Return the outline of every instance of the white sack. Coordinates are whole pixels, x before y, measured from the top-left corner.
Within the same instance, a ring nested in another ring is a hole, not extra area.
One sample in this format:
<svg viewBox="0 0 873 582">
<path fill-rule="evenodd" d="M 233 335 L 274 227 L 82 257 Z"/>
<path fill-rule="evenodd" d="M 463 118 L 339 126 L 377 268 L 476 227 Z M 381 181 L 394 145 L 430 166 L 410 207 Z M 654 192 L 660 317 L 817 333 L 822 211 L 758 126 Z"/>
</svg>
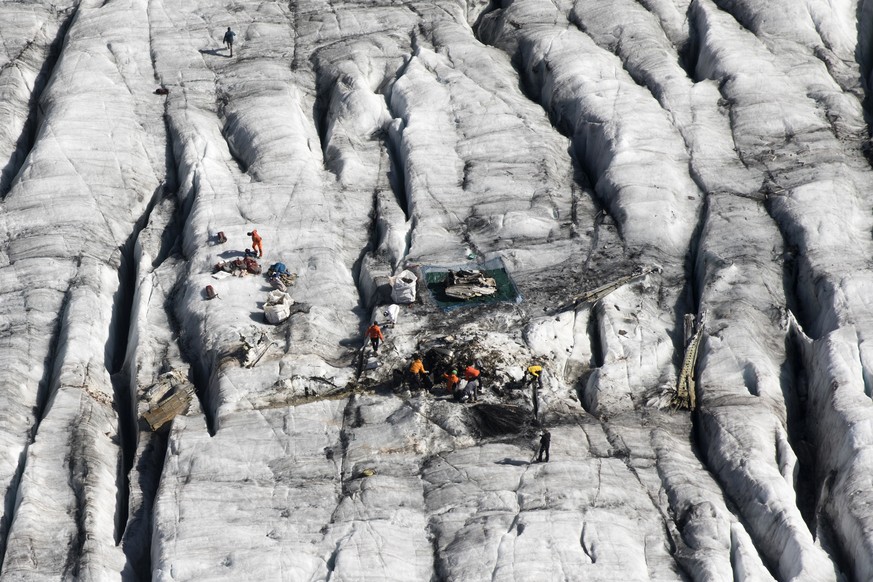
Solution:
<svg viewBox="0 0 873 582">
<path fill-rule="evenodd" d="M 404 270 L 396 277 L 389 278 L 392 285 L 392 292 L 391 296 L 394 303 L 401 304 L 406 304 L 414 302 L 416 298 L 416 290 L 417 278 L 415 274 L 408 270 Z"/>
</svg>

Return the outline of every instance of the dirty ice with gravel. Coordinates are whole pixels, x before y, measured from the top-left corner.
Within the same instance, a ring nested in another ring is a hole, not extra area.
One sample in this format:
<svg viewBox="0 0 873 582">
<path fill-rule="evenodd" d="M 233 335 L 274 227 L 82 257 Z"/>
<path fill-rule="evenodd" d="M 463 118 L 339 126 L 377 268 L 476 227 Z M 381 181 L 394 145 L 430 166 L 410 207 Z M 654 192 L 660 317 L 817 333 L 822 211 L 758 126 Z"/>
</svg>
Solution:
<svg viewBox="0 0 873 582">
<path fill-rule="evenodd" d="M 873 0 L 290 0 L 3 0 L 0 11 L 0 580 L 240 581 L 872 580 L 873 562 L 873 177 L 868 120 L 873 44 Z M 479 268 L 499 280 L 500 299 L 452 300 L 442 280 L 448 268 Z M 444 390 L 442 374 L 473 363 L 483 371 L 478 401 L 458 403 Z M 237 268 L 255 228 L 264 239 L 261 275 Z M 287 265 L 285 305 L 270 306 L 267 268 Z M 420 390 L 404 375 L 418 351 L 435 386 Z M 376 355 L 364 337 L 371 321 L 381 321 L 385 341 Z M 552 434 L 549 462 L 535 462 L 543 428 Z M 414 275 L 415 300 L 397 293 L 405 269 Z M 278 324 L 267 323 L 264 308 L 285 309 Z M 228 26 L 236 33 L 232 54 L 222 41 Z M 525 373 L 531 364 L 544 367 L 538 380 Z"/>
</svg>

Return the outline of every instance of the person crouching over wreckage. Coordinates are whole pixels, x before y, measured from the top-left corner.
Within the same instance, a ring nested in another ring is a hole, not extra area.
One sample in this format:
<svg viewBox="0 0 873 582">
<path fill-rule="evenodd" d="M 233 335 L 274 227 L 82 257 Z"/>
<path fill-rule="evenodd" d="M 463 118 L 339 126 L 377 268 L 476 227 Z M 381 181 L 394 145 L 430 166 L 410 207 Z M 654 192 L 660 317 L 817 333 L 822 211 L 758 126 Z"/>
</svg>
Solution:
<svg viewBox="0 0 873 582">
<path fill-rule="evenodd" d="M 445 383 L 446 391 L 448 395 L 453 395 L 456 387 L 459 384 L 460 380 L 457 374 L 457 370 L 453 370 L 449 373 L 444 373 L 443 376 Z"/>
<path fill-rule="evenodd" d="M 464 372 L 464 378 L 467 382 L 465 390 L 468 401 L 474 402 L 478 400 L 480 376 L 480 370 L 475 365 L 471 363 L 466 368 Z"/>
<path fill-rule="evenodd" d="M 524 376 L 524 382 L 527 384 L 532 385 L 536 384 L 541 386 L 542 382 L 541 374 L 543 370 L 542 366 L 537 365 L 533 364 L 526 369 Z"/>
<path fill-rule="evenodd" d="M 422 359 L 420 355 L 419 353 L 413 354 L 413 360 L 408 370 L 408 380 L 411 387 L 417 390 L 420 390 L 430 382 L 429 376 L 430 372 L 425 369 Z"/>
</svg>

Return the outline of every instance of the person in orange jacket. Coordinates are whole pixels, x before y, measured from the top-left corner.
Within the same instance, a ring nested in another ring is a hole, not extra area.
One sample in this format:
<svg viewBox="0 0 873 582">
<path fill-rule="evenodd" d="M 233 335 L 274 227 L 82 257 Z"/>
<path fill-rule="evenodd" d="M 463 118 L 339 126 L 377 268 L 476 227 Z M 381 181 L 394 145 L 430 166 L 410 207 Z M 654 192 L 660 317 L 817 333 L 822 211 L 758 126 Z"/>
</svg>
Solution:
<svg viewBox="0 0 873 582">
<path fill-rule="evenodd" d="M 258 258 L 262 258 L 263 254 L 262 243 L 262 238 L 256 230 L 251 231 L 246 234 L 251 237 L 252 241 L 252 249 L 256 254 Z"/>
<path fill-rule="evenodd" d="M 378 349 L 380 341 L 384 341 L 384 337 L 381 329 L 375 320 L 372 325 L 367 329 L 366 336 L 370 339 L 371 343 L 374 353 L 378 354 Z"/>
<path fill-rule="evenodd" d="M 421 388 L 423 382 L 427 377 L 430 372 L 425 370 L 421 356 L 417 353 L 413 355 L 413 361 L 409 368 L 409 380 L 413 387 L 418 389 Z"/>
<path fill-rule="evenodd" d="M 455 388 L 460 381 L 459 377 L 457 375 L 457 370 L 452 370 L 451 373 L 444 373 L 443 376 L 448 394 L 453 394 Z"/>
</svg>

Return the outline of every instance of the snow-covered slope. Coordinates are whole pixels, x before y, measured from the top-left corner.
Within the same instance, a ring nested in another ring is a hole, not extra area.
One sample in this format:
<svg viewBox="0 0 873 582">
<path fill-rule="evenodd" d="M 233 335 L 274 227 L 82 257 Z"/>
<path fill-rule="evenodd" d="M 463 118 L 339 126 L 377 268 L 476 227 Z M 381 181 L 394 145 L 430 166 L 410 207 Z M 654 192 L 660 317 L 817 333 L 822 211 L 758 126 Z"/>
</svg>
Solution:
<svg viewBox="0 0 873 582">
<path fill-rule="evenodd" d="M 873 279 L 873 193 L 866 102 L 873 57 L 873 3 L 776 0 L 655 0 L 355 1 L 70 0 L 0 3 L 0 483 L 0 580 L 865 580 L 873 578 L 873 401 L 873 307 L 866 296 Z M 431 269 L 499 263 L 513 280 L 520 299 L 443 309 L 426 285 Z M 271 287 L 263 275 L 214 277 L 215 264 L 241 258 L 255 228 L 264 239 L 263 269 L 282 261 L 293 274 L 294 314 L 279 326 L 266 324 L 262 310 Z M 443 372 L 477 362 L 484 372 L 481 398 L 474 404 L 455 403 L 440 389 Z M 391 278 L 408 268 L 419 276 L 417 300 L 389 312 Z M 420 392 L 400 381 L 415 352 L 424 353 L 438 388 Z M 147 419 L 172 392 L 193 395 L 184 412 L 153 432 Z M 378 357 L 365 345 L 364 330 L 391 314 Z M 550 462 L 533 463 L 543 427 L 552 433 Z M 545 368 L 539 381 L 529 382 L 523 371 L 534 363 Z M 229 26 L 237 33 L 232 57 L 221 41 Z M 683 391 L 691 371 L 693 400 Z"/>
</svg>

